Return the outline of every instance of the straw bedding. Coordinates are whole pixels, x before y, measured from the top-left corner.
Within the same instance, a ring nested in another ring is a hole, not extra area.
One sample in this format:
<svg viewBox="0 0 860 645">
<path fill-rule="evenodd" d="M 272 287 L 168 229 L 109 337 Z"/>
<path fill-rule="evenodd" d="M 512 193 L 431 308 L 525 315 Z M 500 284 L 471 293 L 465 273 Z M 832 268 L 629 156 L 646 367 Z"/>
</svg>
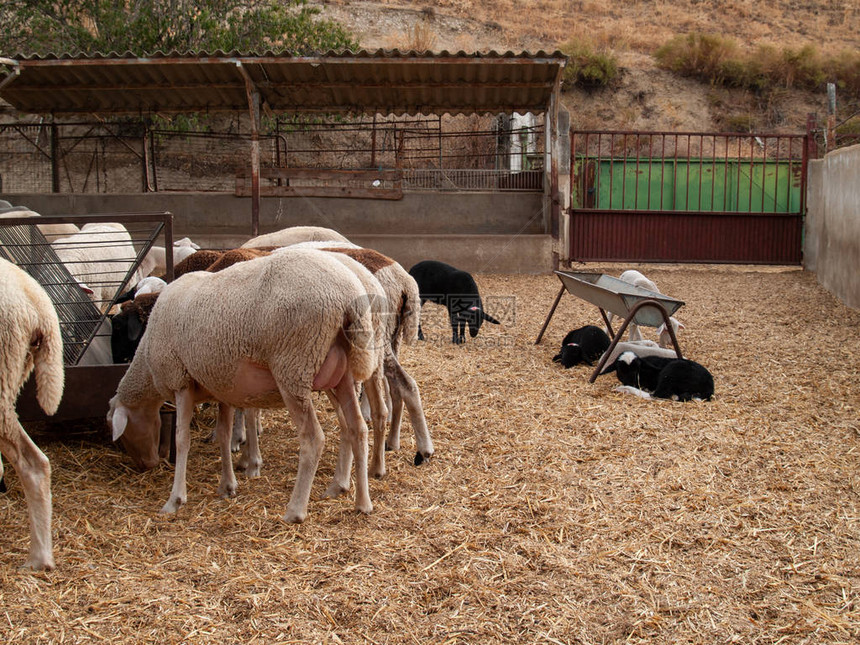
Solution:
<svg viewBox="0 0 860 645">
<path fill-rule="evenodd" d="M 590 385 L 587 365 L 565 370 L 550 361 L 566 331 L 584 324 L 601 324 L 596 307 L 565 295 L 541 345 L 533 344 L 560 284 L 554 276 L 477 275 L 487 310 L 504 324 L 484 326 L 478 338 L 453 347 L 442 307 L 424 305 L 425 343 L 403 349 L 403 362 L 419 383 L 437 454 L 425 465 L 414 467 L 411 425 L 405 424 L 401 451 L 388 454 L 389 474 L 370 486 L 375 509 L 369 517 L 356 514 L 350 498 L 320 499 L 335 467 L 335 420 L 323 398 L 317 407 L 328 438 L 305 524 L 296 526 L 281 521 L 295 476 L 298 445 L 285 412 L 266 412 L 262 441 L 265 463 L 261 479 L 242 478 L 236 499 L 217 498 L 217 448 L 203 441 L 215 419 L 211 411 L 198 413 L 189 466 L 189 503 L 173 518 L 157 514 L 169 494 L 173 469 L 167 464 L 141 474 L 99 428 L 70 429 L 65 437 L 34 433 L 53 464 L 55 572 L 32 574 L 18 571 L 27 549 L 27 519 L 18 475 L 6 468 L 10 492 L 0 497 L 0 630 L 6 642 L 245 643 L 612 643 L 847 643 L 860 641 L 860 374 L 860 313 L 844 307 L 803 271 L 781 268 L 658 265 L 642 268 L 665 292 L 688 303 L 676 315 L 688 326 L 679 339 L 685 355 L 707 366 L 715 376 L 716 398 L 707 404 L 648 401 L 613 392 L 615 377 L 603 376 Z M 618 274 L 625 267 L 588 265 L 580 269 Z"/>
</svg>

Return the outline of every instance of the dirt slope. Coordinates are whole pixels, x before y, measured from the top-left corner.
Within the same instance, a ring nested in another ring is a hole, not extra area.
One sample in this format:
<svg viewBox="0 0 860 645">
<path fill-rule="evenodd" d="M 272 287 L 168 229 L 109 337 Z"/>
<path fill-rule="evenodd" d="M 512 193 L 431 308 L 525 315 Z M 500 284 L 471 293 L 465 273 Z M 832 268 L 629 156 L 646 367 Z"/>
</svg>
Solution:
<svg viewBox="0 0 860 645">
<path fill-rule="evenodd" d="M 825 96 L 796 91 L 777 92 L 764 97 L 741 91 L 719 90 L 678 77 L 657 68 L 651 53 L 674 35 L 697 31 L 723 34 L 745 44 L 814 44 L 825 51 L 856 48 L 860 38 L 860 4 L 854 0 L 802 3 L 792 0 L 761 3 L 744 0 L 682 0 L 678 2 L 643 0 L 619 3 L 540 1 L 515 3 L 508 0 L 444 0 L 437 2 L 368 2 L 361 0 L 332 0 L 318 3 L 325 16 L 338 20 L 351 28 L 364 48 L 424 49 L 458 51 L 554 51 L 572 38 L 585 38 L 599 46 L 609 46 L 619 59 L 622 75 L 613 88 L 594 92 L 574 91 L 563 94 L 563 101 L 572 116 L 572 126 L 581 129 L 644 129 L 657 130 L 802 132 L 809 112 L 825 113 Z"/>
</svg>

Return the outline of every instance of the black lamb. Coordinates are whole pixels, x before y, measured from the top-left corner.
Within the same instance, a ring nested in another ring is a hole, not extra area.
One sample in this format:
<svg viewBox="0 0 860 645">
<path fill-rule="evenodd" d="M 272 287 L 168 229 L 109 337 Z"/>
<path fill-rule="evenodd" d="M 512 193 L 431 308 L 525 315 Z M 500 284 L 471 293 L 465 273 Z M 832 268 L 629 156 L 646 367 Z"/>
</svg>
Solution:
<svg viewBox="0 0 860 645">
<path fill-rule="evenodd" d="M 611 343 L 609 338 L 605 331 L 595 325 L 587 325 L 571 331 L 564 338 L 560 351 L 552 360 L 562 364 L 566 369 L 583 362 L 591 365 L 593 361 L 600 358 L 609 347 Z"/>
<path fill-rule="evenodd" d="M 670 358 L 653 356 L 638 357 L 632 352 L 623 352 L 606 372 L 615 369 L 623 390 L 644 398 L 653 398 L 675 399 L 681 401 L 689 401 L 695 399 L 710 400 L 714 393 L 714 380 L 710 372 L 703 366 L 689 359 Z"/>
<path fill-rule="evenodd" d="M 484 312 L 477 285 L 472 275 L 442 262 L 431 260 L 426 260 L 416 264 L 408 271 L 418 285 L 422 305 L 428 301 L 445 306 L 448 310 L 452 332 L 452 342 L 456 344 L 465 342 L 465 329 L 467 324 L 471 336 L 475 338 L 484 320 L 495 325 L 501 323 Z M 424 340 L 423 332 L 419 324 L 419 339 Z"/>
</svg>

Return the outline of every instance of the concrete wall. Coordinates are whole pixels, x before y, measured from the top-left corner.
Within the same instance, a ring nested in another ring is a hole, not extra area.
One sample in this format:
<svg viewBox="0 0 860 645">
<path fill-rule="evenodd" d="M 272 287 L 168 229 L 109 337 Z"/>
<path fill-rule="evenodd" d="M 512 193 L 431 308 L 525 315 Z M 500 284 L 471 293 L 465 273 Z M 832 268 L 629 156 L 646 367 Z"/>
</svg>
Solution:
<svg viewBox="0 0 860 645">
<path fill-rule="evenodd" d="M 260 233 L 298 225 L 317 225 L 335 229 L 358 243 L 388 254 L 407 268 L 421 259 L 438 259 L 472 272 L 543 273 L 552 270 L 552 239 L 544 227 L 543 195 L 531 193 L 428 193 L 405 193 L 403 200 L 375 200 L 267 197 L 261 199 Z M 146 194 L 0 194 L 0 198 L 29 208 L 44 215 L 65 215 L 170 211 L 174 216 L 174 237 L 188 236 L 205 248 L 227 248 L 240 245 L 251 236 L 251 200 L 227 194 L 205 193 L 150 193 Z"/>
<path fill-rule="evenodd" d="M 807 201 L 807 212 L 804 231 L 804 267 L 816 274 L 819 282 L 847 305 L 853 308 L 860 308 L 860 144 L 829 153 L 824 159 L 810 162 L 809 167 Z"/>
</svg>

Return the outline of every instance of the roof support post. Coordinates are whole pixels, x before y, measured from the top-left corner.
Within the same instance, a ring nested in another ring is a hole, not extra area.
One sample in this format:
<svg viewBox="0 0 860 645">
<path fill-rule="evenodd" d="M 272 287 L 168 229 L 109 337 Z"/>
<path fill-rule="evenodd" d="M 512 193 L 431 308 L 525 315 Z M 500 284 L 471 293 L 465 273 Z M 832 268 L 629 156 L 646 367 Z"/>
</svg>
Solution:
<svg viewBox="0 0 860 645">
<path fill-rule="evenodd" d="M 235 63 L 243 77 L 245 84 L 251 123 L 251 175 L 252 201 L 251 236 L 256 237 L 259 233 L 260 193 L 260 147 L 259 140 L 260 118 L 260 109 L 261 105 L 260 94 L 256 86 L 240 60 Z"/>
</svg>

